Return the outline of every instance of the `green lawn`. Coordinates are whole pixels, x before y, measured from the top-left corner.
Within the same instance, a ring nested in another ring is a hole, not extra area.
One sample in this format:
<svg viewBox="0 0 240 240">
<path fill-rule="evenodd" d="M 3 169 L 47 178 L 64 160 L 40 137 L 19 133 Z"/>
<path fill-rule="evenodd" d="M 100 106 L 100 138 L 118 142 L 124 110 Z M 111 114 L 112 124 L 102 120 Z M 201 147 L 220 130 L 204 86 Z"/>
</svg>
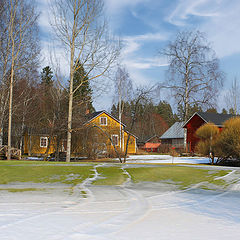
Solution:
<svg viewBox="0 0 240 240">
<path fill-rule="evenodd" d="M 123 184 L 126 180 L 127 176 L 125 175 L 120 167 L 114 166 L 115 167 L 110 166 L 112 167 L 101 167 L 97 168 L 98 173 L 99 173 L 101 178 L 92 183 L 95 185 L 119 185 Z"/>
<path fill-rule="evenodd" d="M 0 184 L 7 184 L 15 182 L 51 183 L 58 183 L 70 184 L 70 187 L 80 183 L 89 177 L 92 177 L 95 164 L 93 163 L 86 163 L 79 166 L 79 163 L 67 163 L 23 161 L 0 161 Z M 138 165 L 124 169 L 130 174 L 132 183 L 147 182 L 162 182 L 170 184 L 173 184 L 182 189 L 201 183 L 201 188 L 209 188 L 209 185 L 214 186 L 219 186 L 222 188 L 226 187 L 228 183 L 223 180 L 215 180 L 215 178 L 223 176 L 229 173 L 229 171 L 221 170 L 211 170 L 182 166 L 167 164 L 156 166 L 141 167 L 138 163 Z M 122 185 L 129 177 L 122 169 L 123 164 L 104 164 L 106 165 L 97 167 L 97 171 L 101 177 L 97 179 L 91 184 L 98 185 Z M 0 190 L 4 190 L 1 187 Z M 17 191 L 14 188 L 13 191 Z"/>
<path fill-rule="evenodd" d="M 165 166 L 163 167 L 155 167 L 135 168 L 131 168 L 127 169 L 132 178 L 132 181 L 136 183 L 139 182 L 167 182 L 175 184 L 181 188 L 185 188 L 200 183 L 204 182 L 207 184 L 202 184 L 202 186 L 209 184 L 221 185 L 225 185 L 227 183 L 223 180 L 215 180 L 216 177 L 220 177 L 225 175 L 230 172 L 222 170 L 213 172 L 208 170 L 195 168 L 191 167 L 173 166 Z"/>
<path fill-rule="evenodd" d="M 46 165 L 46 166 L 39 164 L 33 164 L 29 163 L 25 165 L 21 164 L 17 165 L 12 164 L 0 165 L 0 184 L 7 184 L 13 182 L 23 182 L 46 183 L 51 183 L 58 182 L 62 183 L 75 185 L 80 183 L 88 177 L 89 177 L 92 172 L 92 165 L 86 166 L 71 166 L 59 166 L 55 164 Z"/>
</svg>

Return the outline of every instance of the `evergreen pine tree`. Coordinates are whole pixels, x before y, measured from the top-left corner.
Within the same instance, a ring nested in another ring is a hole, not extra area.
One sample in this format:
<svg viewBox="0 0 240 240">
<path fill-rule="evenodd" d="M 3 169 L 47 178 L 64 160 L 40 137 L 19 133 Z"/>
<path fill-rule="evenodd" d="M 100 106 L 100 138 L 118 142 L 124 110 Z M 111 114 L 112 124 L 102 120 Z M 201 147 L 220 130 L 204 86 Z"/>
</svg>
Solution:
<svg viewBox="0 0 240 240">
<path fill-rule="evenodd" d="M 48 86 L 52 86 L 54 81 L 53 78 L 53 73 L 50 67 L 48 66 L 46 66 L 46 67 L 42 69 L 41 76 L 41 84 L 44 85 Z"/>
<path fill-rule="evenodd" d="M 75 71 L 73 79 L 73 91 L 75 91 L 73 98 L 73 102 L 75 106 L 78 106 L 78 110 L 83 111 L 84 111 L 84 113 L 82 112 L 84 115 L 86 111 L 92 112 L 95 111 L 95 110 L 92 104 L 92 90 L 90 84 L 88 80 L 88 77 L 84 69 L 83 65 L 79 62 L 76 63 L 77 67 L 77 71 Z"/>
</svg>

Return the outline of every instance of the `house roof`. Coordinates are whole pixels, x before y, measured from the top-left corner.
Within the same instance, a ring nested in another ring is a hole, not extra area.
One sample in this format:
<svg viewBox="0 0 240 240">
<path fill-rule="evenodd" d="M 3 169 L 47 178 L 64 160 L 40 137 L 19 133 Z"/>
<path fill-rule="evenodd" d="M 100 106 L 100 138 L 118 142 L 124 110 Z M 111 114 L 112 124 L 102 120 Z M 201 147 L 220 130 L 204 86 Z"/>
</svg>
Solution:
<svg viewBox="0 0 240 240">
<path fill-rule="evenodd" d="M 103 113 L 104 113 L 113 119 L 123 126 L 126 127 L 126 125 L 121 122 L 121 124 L 120 121 L 116 118 L 111 115 L 111 114 L 104 110 L 100 111 L 99 111 L 89 114 L 86 115 L 87 121 L 87 123 L 91 121 Z"/>
<path fill-rule="evenodd" d="M 147 143 L 149 142 L 145 143 L 146 144 L 142 147 L 145 148 L 157 148 L 162 144 L 160 143 Z"/>
<path fill-rule="evenodd" d="M 87 121 L 85 124 L 89 123 L 91 121 L 102 114 L 103 113 L 104 113 L 116 121 L 124 127 L 126 127 L 126 125 L 121 122 L 116 118 L 114 117 L 106 111 L 104 110 L 100 111 L 99 111 L 89 114 L 86 115 Z M 131 135 L 135 138 L 137 139 L 138 137 L 128 131 L 124 129 L 125 132 Z"/>
<path fill-rule="evenodd" d="M 148 142 L 155 138 L 159 138 L 159 136 L 158 135 L 154 135 L 150 137 L 149 137 L 144 141 L 147 142 Z"/>
<path fill-rule="evenodd" d="M 207 123 L 210 122 L 215 124 L 216 126 L 221 127 L 225 121 L 235 116 L 236 115 L 228 114 L 211 113 L 207 112 L 195 112 L 192 117 L 185 123 L 183 127 L 186 127 L 187 123 L 196 115 L 198 115 L 201 119 Z"/>
<path fill-rule="evenodd" d="M 176 122 L 159 138 L 162 139 L 175 139 L 184 138 L 184 135 L 183 122 Z"/>
<path fill-rule="evenodd" d="M 24 130 L 24 134 L 28 133 L 26 134 L 37 135 L 48 135 L 48 137 L 50 132 L 51 132 L 50 128 L 43 128 L 29 127 L 25 127 Z"/>
</svg>

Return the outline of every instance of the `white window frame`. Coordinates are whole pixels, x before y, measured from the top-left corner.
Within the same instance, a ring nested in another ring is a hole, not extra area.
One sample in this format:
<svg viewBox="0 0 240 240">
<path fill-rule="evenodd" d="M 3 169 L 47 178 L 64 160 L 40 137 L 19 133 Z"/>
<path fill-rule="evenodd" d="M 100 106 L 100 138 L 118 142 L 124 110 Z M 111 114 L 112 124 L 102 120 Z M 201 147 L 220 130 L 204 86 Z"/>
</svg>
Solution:
<svg viewBox="0 0 240 240">
<path fill-rule="evenodd" d="M 105 126 L 107 126 L 107 117 L 100 117 L 99 120 L 100 118 L 99 122 L 100 120 L 100 125 Z M 105 119 L 106 120 L 106 124 L 102 124 L 102 123 L 101 119 Z"/>
<path fill-rule="evenodd" d="M 112 143 L 114 146 L 113 142 L 114 144 L 113 137 L 117 137 L 117 144 L 115 144 L 115 146 L 119 146 L 119 135 L 113 134 L 115 135 L 111 135 Z"/>
<path fill-rule="evenodd" d="M 43 148 L 47 148 L 48 144 L 48 137 L 40 137 L 40 147 Z M 45 139 L 46 141 L 46 145 L 42 145 L 42 139 Z"/>
</svg>

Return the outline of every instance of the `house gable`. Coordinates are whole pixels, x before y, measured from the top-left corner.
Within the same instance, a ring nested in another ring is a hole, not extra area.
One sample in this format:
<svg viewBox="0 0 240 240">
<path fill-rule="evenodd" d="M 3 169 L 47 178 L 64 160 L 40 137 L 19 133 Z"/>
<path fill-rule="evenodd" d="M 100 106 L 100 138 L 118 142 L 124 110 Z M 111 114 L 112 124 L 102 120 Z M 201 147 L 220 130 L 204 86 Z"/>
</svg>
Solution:
<svg viewBox="0 0 240 240">
<path fill-rule="evenodd" d="M 197 112 L 193 114 L 191 118 L 185 123 L 183 127 L 186 128 L 188 123 L 192 121 L 193 118 L 197 118 L 195 117 L 197 116 L 202 119 L 203 122 L 208 123 L 210 122 L 215 124 L 216 126 L 221 127 L 222 127 L 224 122 L 229 119 L 235 116 L 236 115 L 228 114 L 221 114 L 215 113 L 201 112 Z"/>
<path fill-rule="evenodd" d="M 94 112 L 94 113 L 87 115 L 87 120 L 86 124 L 91 123 L 98 124 L 96 125 L 101 125 L 100 122 L 100 118 L 102 118 L 106 117 L 110 122 L 114 122 L 114 121 L 117 123 L 114 123 L 120 127 L 120 124 L 123 126 L 121 127 L 125 127 L 125 124 L 121 123 L 120 123 L 120 121 L 107 112 L 103 110 L 103 111 Z"/>
<path fill-rule="evenodd" d="M 115 147 L 119 148 L 120 146 L 124 146 L 124 151 L 125 151 L 128 135 L 130 135 L 128 150 L 129 153 L 136 153 L 136 139 L 137 137 L 125 130 L 125 125 L 106 111 L 100 111 L 92 114 L 88 116 L 88 120 L 86 124 L 86 125 L 91 125 L 99 127 L 109 136 L 107 137 L 111 137 L 112 141 L 116 143 Z M 120 127 L 121 125 L 122 133 L 123 138 L 120 138 Z M 107 145 L 112 145 L 110 141 L 111 140 L 106 140 Z M 106 118 L 106 121 L 102 119 Z M 107 124 L 102 124 L 105 123 Z"/>
</svg>

